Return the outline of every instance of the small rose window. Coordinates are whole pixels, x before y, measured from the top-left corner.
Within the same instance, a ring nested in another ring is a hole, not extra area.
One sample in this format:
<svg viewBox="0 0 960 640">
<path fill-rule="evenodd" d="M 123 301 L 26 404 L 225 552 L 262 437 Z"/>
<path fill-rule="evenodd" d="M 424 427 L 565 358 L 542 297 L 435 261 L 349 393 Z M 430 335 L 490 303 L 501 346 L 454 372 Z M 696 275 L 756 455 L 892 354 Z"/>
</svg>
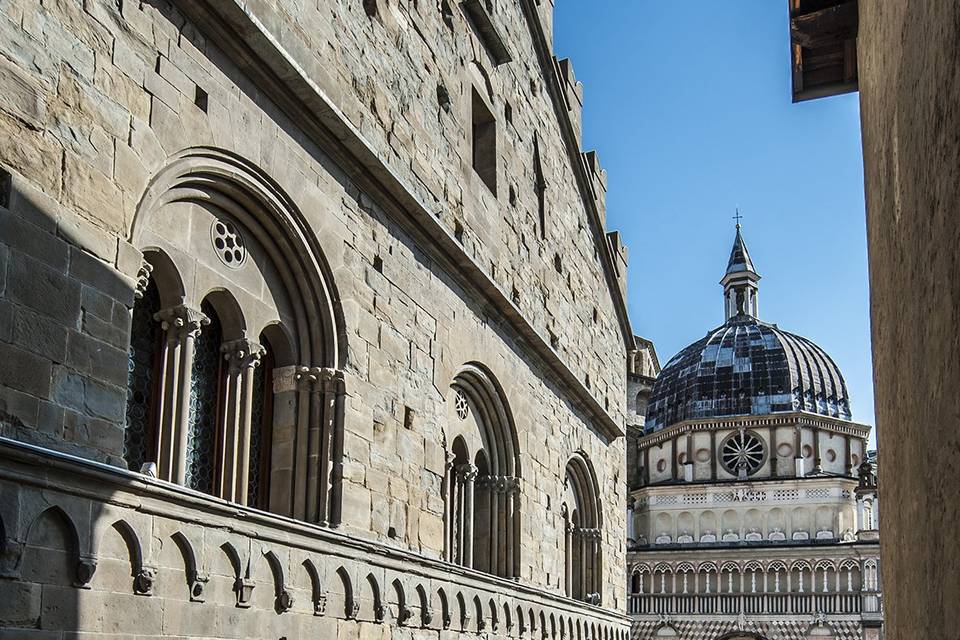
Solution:
<svg viewBox="0 0 960 640">
<path fill-rule="evenodd" d="M 247 254 L 243 238 L 238 228 L 231 222 L 224 220 L 215 220 L 211 227 L 211 240 L 216 253 L 222 262 L 228 267 L 237 268 L 243 264 Z"/>
</svg>

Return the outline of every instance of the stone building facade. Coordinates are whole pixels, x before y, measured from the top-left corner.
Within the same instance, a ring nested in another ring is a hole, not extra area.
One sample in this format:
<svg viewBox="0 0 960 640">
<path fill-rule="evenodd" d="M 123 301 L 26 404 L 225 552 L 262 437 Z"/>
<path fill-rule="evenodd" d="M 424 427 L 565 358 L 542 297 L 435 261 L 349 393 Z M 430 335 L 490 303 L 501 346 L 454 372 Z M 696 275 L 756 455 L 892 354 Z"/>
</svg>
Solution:
<svg viewBox="0 0 960 640">
<path fill-rule="evenodd" d="M 463 634 L 604 640 L 626 637 L 624 470 L 625 359 L 634 342 L 624 304 L 626 249 L 604 227 L 605 176 L 594 153 L 580 152 L 581 88 L 568 61 L 552 56 L 550 0 L 448 0 L 209 1 L 11 0 L 0 6 L 0 272 L 0 626 L 5 637 L 44 638 L 61 634 L 230 637 L 451 637 Z"/>
<path fill-rule="evenodd" d="M 733 640 L 879 640 L 882 636 L 877 484 L 867 445 L 870 427 L 851 421 L 849 399 L 843 377 L 831 357 L 811 341 L 759 320 L 759 279 L 738 227 L 730 260 L 723 280 L 725 323 L 675 355 L 658 374 L 648 398 L 642 435 L 637 439 L 637 481 L 629 493 L 628 530 L 628 592 L 634 639 Z"/>
<path fill-rule="evenodd" d="M 949 0 L 905 4 L 863 0 L 790 0 L 792 62 L 795 101 L 858 89 L 863 148 L 876 414 L 884 503 L 896 507 L 885 509 L 881 525 L 885 588 L 885 628 L 890 638 L 955 638 L 960 627 L 960 609 L 942 605 L 960 599 L 960 547 L 948 533 L 960 527 L 960 516 L 955 499 L 940 499 L 960 491 L 960 476 L 952 472 L 960 439 L 956 421 L 960 411 L 960 342 L 957 338 L 957 319 L 960 315 L 960 227 L 956 223 L 960 189 L 956 160 L 960 153 L 960 87 L 955 62 L 960 54 L 960 6 Z M 820 84 L 817 94 L 804 93 L 802 82 Z M 823 66 L 835 68 L 824 77 Z"/>
<path fill-rule="evenodd" d="M 656 351 L 652 342 L 639 336 L 634 336 L 636 350 L 627 357 L 627 406 L 626 411 L 627 475 L 628 489 L 636 488 L 641 482 L 640 466 L 638 456 L 639 449 L 638 442 L 643 435 L 647 409 L 655 380 L 660 371 L 660 365 Z"/>
</svg>

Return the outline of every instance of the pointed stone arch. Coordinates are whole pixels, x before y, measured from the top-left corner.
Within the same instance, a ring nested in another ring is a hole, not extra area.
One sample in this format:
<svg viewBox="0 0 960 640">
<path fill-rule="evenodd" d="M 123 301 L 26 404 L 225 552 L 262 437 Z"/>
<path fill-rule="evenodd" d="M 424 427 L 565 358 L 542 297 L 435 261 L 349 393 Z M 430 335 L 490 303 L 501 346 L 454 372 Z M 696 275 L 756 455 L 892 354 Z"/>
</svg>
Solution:
<svg viewBox="0 0 960 640">
<path fill-rule="evenodd" d="M 472 362 L 464 365 L 451 382 L 449 400 L 455 407 L 448 430 L 452 440 L 444 482 L 446 555 L 448 560 L 502 577 L 515 577 L 519 575 L 521 518 L 519 501 L 521 469 L 517 431 L 503 388 L 489 369 L 480 363 Z"/>
<path fill-rule="evenodd" d="M 600 492 L 596 474 L 591 462 L 585 453 L 577 452 L 568 460 L 565 468 L 564 495 L 561 511 L 564 519 L 565 577 L 566 596 L 601 605 L 602 581 L 602 507 L 599 500 Z"/>
<path fill-rule="evenodd" d="M 283 422 L 272 426 L 271 436 L 296 443 L 293 447 L 264 447 L 273 456 L 269 497 L 257 507 L 308 521 L 335 526 L 340 523 L 342 500 L 343 421 L 345 388 L 342 370 L 347 359 L 347 340 L 342 307 L 331 269 L 310 223 L 291 197 L 259 167 L 232 152 L 209 147 L 192 147 L 179 152 L 153 177 L 142 198 L 130 232 L 130 243 L 145 254 L 144 282 L 166 283 L 161 298 L 168 306 L 160 314 L 167 337 L 160 360 L 168 365 L 156 392 L 163 410 L 157 418 L 158 442 L 169 444 L 158 449 L 159 475 L 164 479 L 184 483 L 184 433 L 190 420 L 187 410 L 193 342 L 204 331 L 204 319 L 198 307 L 205 298 L 215 305 L 227 332 L 236 336 L 236 353 L 230 368 L 237 368 L 235 384 L 223 392 L 241 398 L 228 406 L 249 406 L 252 378 L 264 349 L 256 342 L 266 335 L 276 352 L 276 373 L 272 378 L 276 407 L 293 406 L 293 411 L 274 412 L 270 418 Z M 246 505 L 249 492 L 251 413 L 238 410 L 225 424 L 223 442 L 236 448 L 236 468 L 226 467 L 216 495 Z M 210 228 L 210 239 L 184 233 L 177 216 L 195 218 Z M 224 269 L 247 269 L 242 277 L 224 277 Z M 244 296 L 238 305 L 225 304 L 228 292 Z M 225 237 L 216 235 L 220 228 L 228 229 Z M 244 288 L 247 279 L 257 286 Z"/>
</svg>

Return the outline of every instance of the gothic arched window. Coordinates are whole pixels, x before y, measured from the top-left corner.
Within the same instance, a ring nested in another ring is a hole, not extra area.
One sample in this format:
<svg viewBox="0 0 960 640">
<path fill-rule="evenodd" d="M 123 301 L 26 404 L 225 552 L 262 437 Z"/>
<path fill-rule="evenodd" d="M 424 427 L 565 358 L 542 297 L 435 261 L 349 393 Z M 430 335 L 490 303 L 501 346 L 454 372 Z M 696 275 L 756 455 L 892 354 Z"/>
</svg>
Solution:
<svg viewBox="0 0 960 640">
<path fill-rule="evenodd" d="M 485 368 L 476 364 L 467 364 L 451 385 L 450 418 L 450 434 L 454 441 L 448 454 L 444 486 L 445 518 L 445 557 L 449 561 L 503 577 L 519 576 L 520 525 L 519 492 L 520 486 L 518 444 L 512 418 L 499 385 Z"/>
<path fill-rule="evenodd" d="M 291 197 L 257 166 L 234 154 L 207 147 L 181 150 L 151 181 L 133 223 L 130 242 L 144 253 L 145 266 L 137 280 L 141 297 L 133 311 L 124 458 L 137 471 L 146 462 L 156 462 L 156 476 L 238 503 L 321 524 L 339 524 L 342 501 L 343 420 L 346 391 L 342 369 L 346 356 L 343 317 L 332 273 L 313 230 Z M 284 438 L 284 447 L 274 446 L 273 438 Z"/>
<path fill-rule="evenodd" d="M 564 515 L 565 579 L 565 590 L 568 597 L 600 605 L 602 589 L 602 567 L 601 556 L 602 528 L 598 486 L 593 469 L 584 455 L 576 454 L 566 463 L 564 500 L 561 510 Z"/>
</svg>

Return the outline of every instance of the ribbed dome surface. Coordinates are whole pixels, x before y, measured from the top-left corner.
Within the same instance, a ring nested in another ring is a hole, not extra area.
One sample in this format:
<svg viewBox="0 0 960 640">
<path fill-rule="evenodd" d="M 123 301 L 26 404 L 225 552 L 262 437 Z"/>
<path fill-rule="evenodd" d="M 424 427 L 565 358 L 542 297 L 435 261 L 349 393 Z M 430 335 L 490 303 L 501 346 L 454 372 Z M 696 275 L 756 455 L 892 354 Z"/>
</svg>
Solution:
<svg viewBox="0 0 960 640">
<path fill-rule="evenodd" d="M 784 331 L 742 313 L 731 318 L 723 325 L 709 332 L 706 337 L 684 349 L 668 362 L 656 380 L 647 412 L 646 430 L 658 430 L 688 419 L 803 411 L 849 420 L 851 416 L 846 386 L 838 367 L 822 349 L 807 339 Z"/>
</svg>

